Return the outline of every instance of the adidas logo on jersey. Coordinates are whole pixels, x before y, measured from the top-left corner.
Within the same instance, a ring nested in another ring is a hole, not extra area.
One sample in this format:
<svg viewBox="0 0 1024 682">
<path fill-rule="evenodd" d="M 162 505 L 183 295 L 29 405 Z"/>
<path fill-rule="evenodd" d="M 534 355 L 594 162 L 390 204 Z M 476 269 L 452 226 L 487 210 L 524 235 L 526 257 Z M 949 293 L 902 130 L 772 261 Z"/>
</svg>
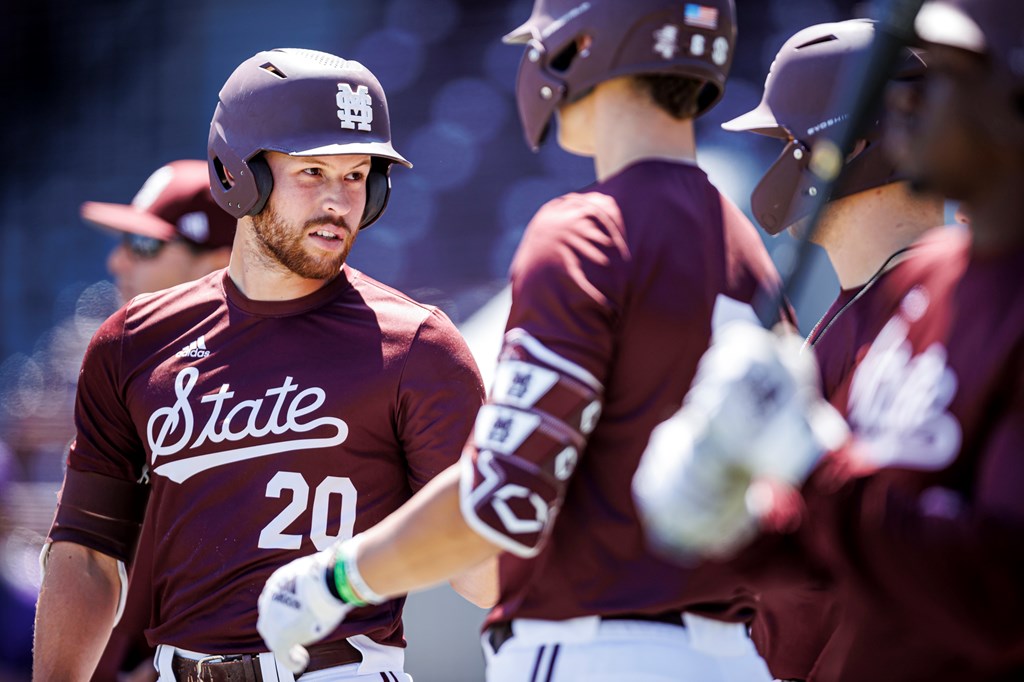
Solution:
<svg viewBox="0 0 1024 682">
<path fill-rule="evenodd" d="M 174 355 L 178 357 L 186 357 L 199 358 L 208 357 L 210 353 L 205 344 L 205 334 L 199 337 Z"/>
</svg>

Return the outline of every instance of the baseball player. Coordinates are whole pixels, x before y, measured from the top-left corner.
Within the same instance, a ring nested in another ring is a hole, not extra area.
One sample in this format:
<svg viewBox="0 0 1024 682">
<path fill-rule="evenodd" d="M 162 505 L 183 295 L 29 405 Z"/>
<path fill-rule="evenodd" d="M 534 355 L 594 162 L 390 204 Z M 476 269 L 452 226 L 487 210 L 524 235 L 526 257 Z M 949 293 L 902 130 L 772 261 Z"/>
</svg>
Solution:
<svg viewBox="0 0 1024 682">
<path fill-rule="evenodd" d="M 559 144 L 569 152 L 594 158 L 597 182 L 542 206 L 529 225 L 511 267 L 511 307 L 494 383 L 460 463 L 433 481 L 408 504 L 372 530 L 276 571 L 261 594 L 259 629 L 269 647 L 301 668 L 304 649 L 359 607 L 426 586 L 500 552 L 500 601 L 487 618 L 483 640 L 489 680 L 770 680 L 746 632 L 755 601 L 730 572 L 703 565 L 683 568 L 653 554 L 645 544 L 630 492 L 630 480 L 653 426 L 678 407 L 716 324 L 735 316 L 753 317 L 752 298 L 778 288 L 778 276 L 752 224 L 712 185 L 695 161 L 694 119 L 720 98 L 735 46 L 735 15 L 732 0 L 692 3 L 658 0 L 538 1 L 529 20 L 504 39 L 526 47 L 517 83 L 517 101 L 528 144 L 536 150 L 556 118 Z"/>
<path fill-rule="evenodd" d="M 748 525 L 731 512 L 742 505 L 766 532 L 728 565 L 741 571 L 752 563 L 780 567 L 779 547 L 790 547 L 828 570 L 835 581 L 844 619 L 810 675 L 816 680 L 1011 680 L 1024 676 L 1024 632 L 1016 615 L 1024 602 L 1023 575 L 1024 503 L 1019 493 L 1024 480 L 1019 454 L 1024 437 L 1024 376 L 1020 363 L 1024 337 L 1024 241 L 1021 178 L 1024 173 L 1024 62 L 1024 16 L 1013 3 L 997 0 L 927 2 L 916 19 L 917 30 L 928 51 L 929 66 L 920 93 L 897 90 L 893 133 L 905 154 L 900 164 L 914 184 L 967 203 L 971 231 L 945 230 L 925 236 L 912 259 L 891 271 L 870 304 L 878 313 L 889 309 L 883 328 L 857 358 L 855 369 L 834 395 L 852 435 L 846 440 L 816 390 L 810 355 L 795 353 L 791 343 L 750 325 L 732 325 L 705 356 L 684 409 L 655 431 L 637 476 L 638 503 L 658 540 L 695 553 L 727 553 L 748 537 Z M 697 484 L 717 489 L 718 497 L 695 494 Z"/>
<path fill-rule="evenodd" d="M 234 238 L 236 219 L 215 203 L 209 188 L 209 175 L 205 161 L 193 159 L 171 161 L 152 173 L 134 197 L 130 205 L 89 201 L 82 203 L 80 215 L 88 223 L 116 234 L 122 239 L 108 257 L 107 266 L 125 302 L 142 293 L 149 293 L 200 277 L 228 265 L 231 245 Z"/>
<path fill-rule="evenodd" d="M 858 352 L 876 337 L 887 317 L 873 315 L 877 287 L 900 262 L 913 256 L 915 241 L 929 229 L 944 223 L 944 208 L 941 196 L 913 192 L 884 149 L 885 126 L 880 106 L 851 155 L 811 240 L 824 248 L 836 272 L 842 290 L 805 341 L 814 350 L 821 375 L 822 395 L 828 400 L 851 371 Z M 866 56 L 874 34 L 874 23 L 866 19 L 814 25 L 798 32 L 786 41 L 773 61 L 761 103 L 755 109 L 722 125 L 725 129 L 747 131 L 784 139 L 785 147 L 750 196 L 753 212 L 764 230 L 773 236 L 787 228 L 801 237 L 810 207 L 806 199 L 816 192 L 818 182 L 808 168 L 813 146 L 831 121 L 841 120 L 837 95 Z M 751 635 L 776 678 L 804 681 L 841 618 L 828 581 L 820 571 L 809 577 L 805 588 L 766 589 L 761 595 Z M 907 50 L 893 76 L 892 87 L 919 88 L 925 66 L 920 52 Z"/>
<path fill-rule="evenodd" d="M 121 240 L 108 257 L 107 266 L 124 300 L 199 278 L 228 265 L 237 220 L 216 203 L 211 193 L 207 161 L 195 159 L 173 160 L 150 175 L 129 205 L 89 201 L 82 204 L 80 213 L 85 222 L 121 236 Z M 150 621 L 150 570 L 134 568 L 151 560 L 152 539 L 147 532 L 140 540 L 129 574 L 129 586 L 124 613 L 112 632 L 92 679 L 96 682 L 117 682 L 119 673 L 131 671 L 136 682 L 155 679 L 152 661 L 154 650 L 145 639 L 144 632 Z"/>
<path fill-rule="evenodd" d="M 388 202 L 391 164 L 410 165 L 392 146 L 386 99 L 378 80 L 362 64 L 312 50 L 280 49 L 258 53 L 238 66 L 222 88 L 209 133 L 209 177 L 216 202 L 239 220 L 229 266 L 196 281 L 135 298 L 102 325 L 87 350 L 78 385 L 75 438 L 53 527 L 43 556 L 45 571 L 38 609 L 34 665 L 38 679 L 84 679 L 95 665 L 124 598 L 125 568 L 140 532 L 151 533 L 158 552 L 151 564 L 152 618 L 146 637 L 157 647 L 156 664 L 161 680 L 291 680 L 293 675 L 266 650 L 256 630 L 258 592 L 275 568 L 376 524 L 457 457 L 484 391 L 469 350 L 449 320 L 439 310 L 419 304 L 344 264 L 358 232 L 378 219 Z M 307 679 L 404 680 L 401 598 L 360 610 L 310 652 Z M 484 606 L 495 599 L 486 567 L 455 582 L 456 589 Z"/>
</svg>

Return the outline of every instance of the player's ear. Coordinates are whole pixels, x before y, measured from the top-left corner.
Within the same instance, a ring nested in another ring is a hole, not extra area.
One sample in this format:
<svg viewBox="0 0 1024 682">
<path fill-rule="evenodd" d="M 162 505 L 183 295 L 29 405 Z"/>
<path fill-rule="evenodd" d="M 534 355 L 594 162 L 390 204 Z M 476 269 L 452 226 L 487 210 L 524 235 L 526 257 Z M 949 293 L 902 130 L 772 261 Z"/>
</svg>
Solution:
<svg viewBox="0 0 1024 682">
<path fill-rule="evenodd" d="M 857 140 L 851 151 L 847 156 L 844 163 L 849 163 L 865 150 L 869 144 L 868 140 L 862 138 Z"/>
</svg>

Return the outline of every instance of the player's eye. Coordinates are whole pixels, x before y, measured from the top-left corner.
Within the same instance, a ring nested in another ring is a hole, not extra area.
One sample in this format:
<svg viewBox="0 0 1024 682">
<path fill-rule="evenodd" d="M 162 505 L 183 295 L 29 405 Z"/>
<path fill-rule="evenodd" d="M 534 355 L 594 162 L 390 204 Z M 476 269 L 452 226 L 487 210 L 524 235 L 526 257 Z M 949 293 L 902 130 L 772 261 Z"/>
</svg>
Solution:
<svg viewBox="0 0 1024 682">
<path fill-rule="evenodd" d="M 305 174 L 313 176 L 318 176 L 322 174 L 322 169 L 315 167 L 304 168 L 302 172 Z"/>
<path fill-rule="evenodd" d="M 360 181 L 364 179 L 366 175 L 364 171 L 353 171 L 345 176 L 346 180 L 353 181 Z"/>
</svg>

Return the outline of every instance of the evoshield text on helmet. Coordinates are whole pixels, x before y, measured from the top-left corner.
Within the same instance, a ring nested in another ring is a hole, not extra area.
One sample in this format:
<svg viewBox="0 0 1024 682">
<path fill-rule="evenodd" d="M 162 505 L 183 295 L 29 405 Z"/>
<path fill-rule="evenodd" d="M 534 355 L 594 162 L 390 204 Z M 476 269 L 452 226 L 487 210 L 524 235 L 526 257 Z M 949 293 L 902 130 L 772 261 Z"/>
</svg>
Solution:
<svg viewBox="0 0 1024 682">
<path fill-rule="evenodd" d="M 274 181 L 262 154 L 270 150 L 296 156 L 363 154 L 371 156 L 371 168 L 366 181 L 366 207 L 359 226 L 366 227 L 382 215 L 390 193 L 390 165 L 396 162 L 411 168 L 411 164 L 393 148 L 385 93 L 375 76 L 361 63 L 318 51 L 286 48 L 261 52 L 240 64 L 224 84 L 211 124 L 208 151 L 212 193 L 219 205 L 237 218 L 260 213 L 267 202 Z"/>
<path fill-rule="evenodd" d="M 708 110 L 721 98 L 735 48 L 735 12 L 733 0 L 704 0 L 695 3 L 669 0 L 536 0 L 531 16 L 526 23 L 504 37 L 506 43 L 527 45 L 519 70 L 516 89 L 518 107 L 527 143 L 535 151 L 544 139 L 554 113 L 561 103 L 575 101 L 601 82 L 619 76 L 645 74 L 673 74 L 694 78 L 705 83 L 699 99 L 698 115 Z M 588 47 L 582 51 L 577 50 L 577 40 L 588 37 Z"/>
<path fill-rule="evenodd" d="M 874 37 L 874 21 L 858 19 L 812 26 L 798 32 L 785 42 L 771 65 L 761 102 L 755 109 L 721 125 L 727 130 L 752 132 L 786 140 L 788 144 L 751 193 L 751 210 L 761 226 L 770 234 L 776 234 L 808 215 L 820 183 L 819 178 L 809 170 L 810 150 L 819 135 L 847 120 L 850 112 L 838 111 L 840 90 L 850 87 L 849 77 L 856 74 Z M 883 108 L 880 104 L 862 136 L 864 147 L 847 162 L 839 181 L 828 198 L 832 200 L 900 180 L 900 175 L 880 144 L 884 132 Z M 893 78 L 908 79 L 922 76 L 925 66 L 920 53 L 906 50 Z"/>
</svg>

